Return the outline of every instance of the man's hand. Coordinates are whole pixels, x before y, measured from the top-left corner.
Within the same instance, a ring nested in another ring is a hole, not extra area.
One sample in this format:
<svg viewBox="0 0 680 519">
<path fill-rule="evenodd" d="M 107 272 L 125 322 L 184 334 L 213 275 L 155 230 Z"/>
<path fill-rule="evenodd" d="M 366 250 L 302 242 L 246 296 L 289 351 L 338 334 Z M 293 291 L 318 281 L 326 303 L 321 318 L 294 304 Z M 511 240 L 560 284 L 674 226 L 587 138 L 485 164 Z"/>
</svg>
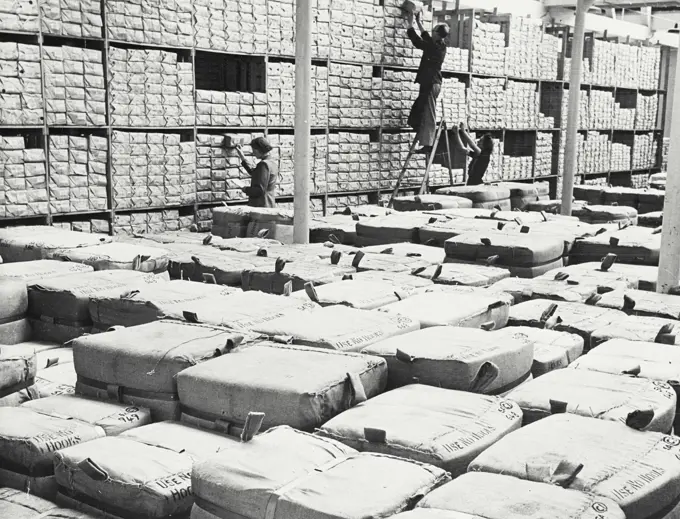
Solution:
<svg viewBox="0 0 680 519">
<path fill-rule="evenodd" d="M 416 15 L 415 16 L 416 22 L 418 26 L 420 31 L 424 33 L 425 29 L 422 24 L 422 11 L 418 11 Z"/>
</svg>

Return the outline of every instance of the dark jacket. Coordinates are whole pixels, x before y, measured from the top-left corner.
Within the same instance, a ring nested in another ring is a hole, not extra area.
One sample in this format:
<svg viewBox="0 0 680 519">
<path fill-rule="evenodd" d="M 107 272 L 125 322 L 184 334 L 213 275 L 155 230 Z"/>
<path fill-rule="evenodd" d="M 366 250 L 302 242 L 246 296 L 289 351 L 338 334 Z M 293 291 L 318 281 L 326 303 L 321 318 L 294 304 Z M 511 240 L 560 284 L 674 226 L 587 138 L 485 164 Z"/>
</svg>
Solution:
<svg viewBox="0 0 680 519">
<path fill-rule="evenodd" d="M 246 161 L 242 162 L 243 167 L 251 177 L 251 186 L 245 188 L 245 192 L 249 198 L 248 205 L 254 207 L 263 207 L 272 208 L 276 207 L 276 203 L 275 199 L 278 180 L 278 169 L 275 162 L 268 158 L 261 161 L 252 169 Z"/>
<path fill-rule="evenodd" d="M 415 47 L 423 51 L 415 82 L 423 85 L 442 84 L 442 78 L 441 70 L 447 51 L 446 45 L 444 41 L 435 42 L 427 31 L 423 31 L 419 37 L 414 28 L 409 28 L 407 33 L 411 41 Z"/>
</svg>

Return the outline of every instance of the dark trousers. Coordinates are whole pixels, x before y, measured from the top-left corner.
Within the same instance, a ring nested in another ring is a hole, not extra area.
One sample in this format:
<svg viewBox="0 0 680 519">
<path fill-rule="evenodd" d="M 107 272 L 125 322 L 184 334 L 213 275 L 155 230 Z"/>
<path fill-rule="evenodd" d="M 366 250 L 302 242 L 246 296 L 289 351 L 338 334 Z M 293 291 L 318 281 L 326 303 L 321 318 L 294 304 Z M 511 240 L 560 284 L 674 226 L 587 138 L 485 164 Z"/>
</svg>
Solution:
<svg viewBox="0 0 680 519">
<path fill-rule="evenodd" d="M 471 186 L 479 185 L 483 184 L 483 175 L 479 175 L 478 173 L 474 172 L 470 173 L 469 174 L 469 175 L 466 185 Z"/>
<path fill-rule="evenodd" d="M 436 132 L 436 102 L 441 90 L 441 84 L 421 84 L 418 97 L 414 103 L 408 118 L 408 123 L 417 133 L 418 142 L 423 146 L 433 146 Z"/>
</svg>

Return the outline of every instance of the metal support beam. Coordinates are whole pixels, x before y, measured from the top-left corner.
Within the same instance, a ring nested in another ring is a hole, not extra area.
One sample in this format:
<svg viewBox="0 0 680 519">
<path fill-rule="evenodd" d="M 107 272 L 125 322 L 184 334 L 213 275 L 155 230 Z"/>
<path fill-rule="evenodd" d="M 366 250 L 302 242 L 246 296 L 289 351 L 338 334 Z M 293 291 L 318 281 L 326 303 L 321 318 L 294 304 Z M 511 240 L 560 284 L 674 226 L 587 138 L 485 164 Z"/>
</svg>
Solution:
<svg viewBox="0 0 680 519">
<path fill-rule="evenodd" d="M 310 192 L 309 182 L 310 176 L 311 118 L 312 34 L 312 9 L 311 0 L 296 0 L 296 25 L 295 104 L 294 165 L 294 242 L 298 244 L 309 244 Z"/>
<path fill-rule="evenodd" d="M 663 212 L 663 221 L 657 289 L 658 292 L 667 293 L 669 289 L 680 284 L 680 102 L 674 102 L 672 108 L 670 138 L 670 145 L 668 161 L 668 171 Z M 680 99 L 680 61 L 676 60 L 676 69 L 675 82 L 673 94 L 675 100 Z"/>
<path fill-rule="evenodd" d="M 580 104 L 580 92 L 582 73 L 585 27 L 585 16 L 587 11 L 593 4 L 595 0 L 578 0 L 572 46 L 571 65 L 569 83 L 568 113 L 566 135 L 563 181 L 561 211 L 563 215 L 571 216 L 574 180 L 577 167 L 577 151 L 576 146 L 579 126 Z"/>
</svg>

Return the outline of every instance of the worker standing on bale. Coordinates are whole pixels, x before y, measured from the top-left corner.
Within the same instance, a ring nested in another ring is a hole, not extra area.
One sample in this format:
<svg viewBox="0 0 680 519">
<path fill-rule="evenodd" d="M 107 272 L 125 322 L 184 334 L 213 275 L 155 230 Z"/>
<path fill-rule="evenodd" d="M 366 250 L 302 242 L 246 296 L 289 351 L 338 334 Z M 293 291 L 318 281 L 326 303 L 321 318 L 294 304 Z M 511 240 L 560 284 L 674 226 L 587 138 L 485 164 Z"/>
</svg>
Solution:
<svg viewBox="0 0 680 519">
<path fill-rule="evenodd" d="M 436 129 L 436 102 L 441 90 L 442 78 L 441 70 L 447 51 L 445 40 L 448 36 L 449 30 L 447 24 L 440 24 L 435 27 L 431 36 L 424 28 L 421 21 L 421 11 L 414 16 L 421 34 L 419 36 L 413 26 L 414 14 L 408 13 L 408 36 L 415 47 L 423 51 L 423 53 L 415 80 L 420 85 L 419 94 L 412 108 L 407 122 L 417 133 L 417 138 L 422 147 L 416 153 L 430 153 L 434 144 Z"/>
<path fill-rule="evenodd" d="M 259 161 L 257 165 L 253 168 L 249 165 L 243 152 L 240 146 L 236 146 L 236 150 L 242 162 L 243 167 L 251 177 L 251 185 L 247 187 L 243 187 L 242 190 L 249 198 L 248 205 L 254 207 L 259 207 L 276 208 L 276 192 L 278 180 L 278 169 L 276 164 L 270 157 L 270 153 L 273 148 L 266 138 L 262 137 L 258 137 L 252 140 L 250 144 L 254 155 Z"/>
<path fill-rule="evenodd" d="M 477 142 L 471 137 L 467 131 L 465 123 L 461 122 L 459 126 L 458 131 L 454 132 L 454 140 L 458 147 L 465 151 L 473 160 L 469 163 L 467 185 L 478 185 L 483 184 L 485 175 L 489 165 L 494 147 L 494 143 L 490 134 L 483 135 Z"/>
</svg>

